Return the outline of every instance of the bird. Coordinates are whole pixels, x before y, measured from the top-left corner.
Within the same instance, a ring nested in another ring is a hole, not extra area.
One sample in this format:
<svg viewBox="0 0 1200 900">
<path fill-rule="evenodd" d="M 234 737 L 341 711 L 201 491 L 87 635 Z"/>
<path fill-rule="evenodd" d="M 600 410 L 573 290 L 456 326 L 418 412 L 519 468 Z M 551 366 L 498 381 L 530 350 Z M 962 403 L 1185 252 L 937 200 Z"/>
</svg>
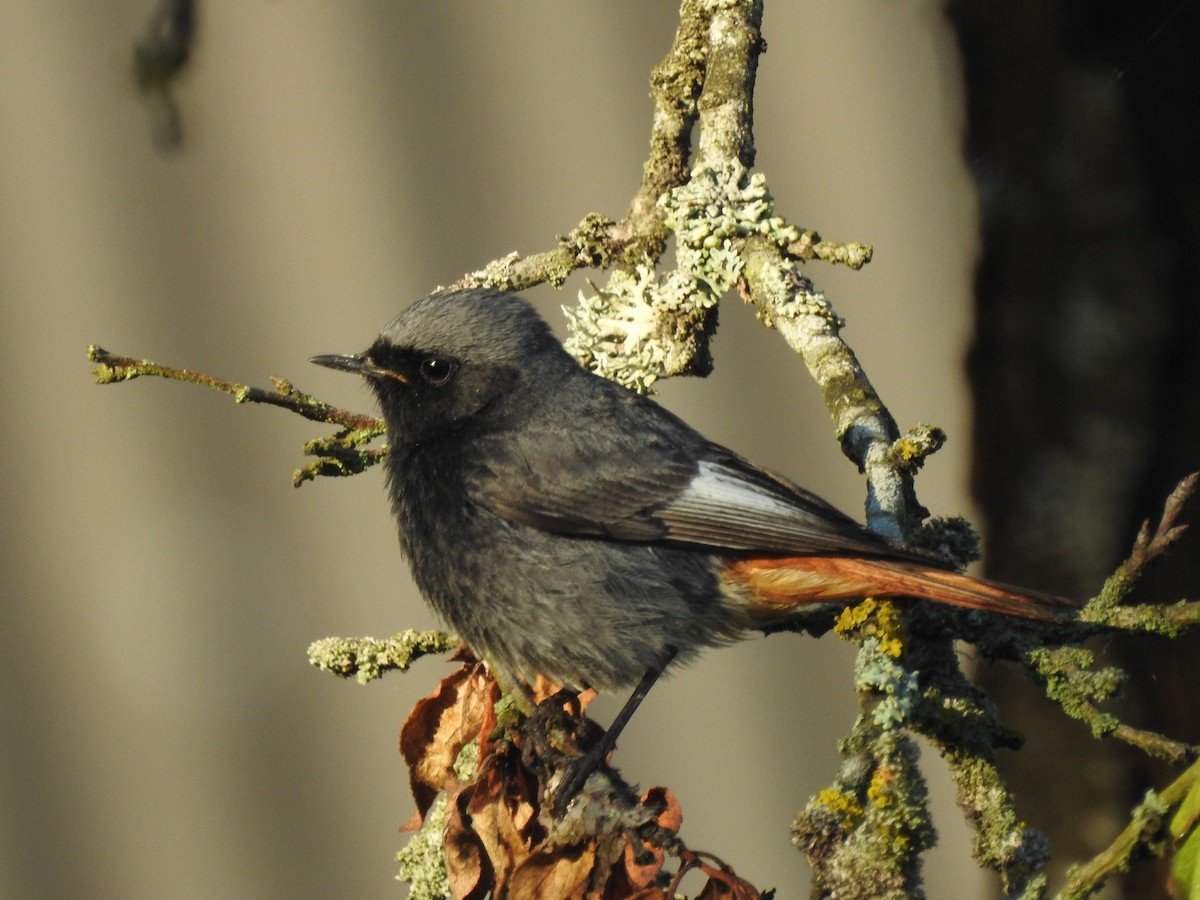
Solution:
<svg viewBox="0 0 1200 900">
<path fill-rule="evenodd" d="M 961 575 L 943 561 L 882 538 L 815 494 L 715 443 L 653 400 L 589 371 L 564 349 L 535 307 L 516 294 L 485 288 L 434 291 L 401 311 L 361 354 L 313 356 L 312 363 L 362 376 L 375 394 L 387 431 L 386 484 L 403 551 L 422 596 L 505 684 L 532 685 L 538 676 L 573 690 L 637 688 L 609 732 L 620 729 L 663 669 L 757 632 L 806 605 L 874 596 L 909 598 L 1049 622 L 1070 617 L 1070 601 Z"/>
</svg>

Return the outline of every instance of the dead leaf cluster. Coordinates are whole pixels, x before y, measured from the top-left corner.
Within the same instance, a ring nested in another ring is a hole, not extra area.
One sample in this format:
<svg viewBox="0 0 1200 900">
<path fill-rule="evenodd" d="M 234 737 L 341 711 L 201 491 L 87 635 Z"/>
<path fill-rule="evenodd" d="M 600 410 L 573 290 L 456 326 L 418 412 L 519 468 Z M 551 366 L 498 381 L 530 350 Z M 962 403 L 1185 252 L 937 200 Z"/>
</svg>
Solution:
<svg viewBox="0 0 1200 900">
<path fill-rule="evenodd" d="M 551 685 L 539 685 L 533 695 L 539 702 L 530 715 L 496 715 L 505 706 L 500 689 L 484 665 L 463 648 L 451 658 L 460 665 L 413 708 L 401 731 L 400 750 L 407 764 L 417 811 L 406 829 L 419 828 L 440 793 L 448 799 L 443 843 L 450 887 L 455 898 L 619 900 L 665 900 L 676 897 L 683 876 L 694 869 L 707 877 L 698 899 L 756 900 L 765 896 L 711 856 L 689 850 L 678 837 L 683 811 L 668 789 L 656 786 L 638 795 L 606 764 L 591 775 L 560 821 L 550 814 L 553 791 L 600 730 L 583 715 L 589 697 L 567 699 Z M 479 749 L 473 774 L 464 772 L 461 758 L 472 746 Z M 663 868 L 673 858 L 673 872 Z"/>
</svg>

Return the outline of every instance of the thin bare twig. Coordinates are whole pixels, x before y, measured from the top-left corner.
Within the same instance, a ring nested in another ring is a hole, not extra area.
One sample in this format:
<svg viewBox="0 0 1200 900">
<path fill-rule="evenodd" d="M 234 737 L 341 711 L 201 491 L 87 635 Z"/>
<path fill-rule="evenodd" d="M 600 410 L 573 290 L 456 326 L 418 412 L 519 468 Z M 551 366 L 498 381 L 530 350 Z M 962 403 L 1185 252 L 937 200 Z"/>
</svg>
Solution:
<svg viewBox="0 0 1200 900">
<path fill-rule="evenodd" d="M 202 385 L 231 395 L 239 403 L 260 403 L 288 409 L 310 420 L 341 426 L 342 430 L 335 434 L 307 442 L 303 449 L 304 454 L 319 457 L 293 473 L 293 485 L 298 486 L 319 476 L 345 476 L 359 473 L 381 461 L 386 451 L 383 447 L 367 448 L 362 445 L 385 433 L 385 425 L 381 419 L 330 405 L 296 389 L 291 383 L 271 375 L 274 391 L 238 384 L 191 370 L 162 365 L 149 360 L 116 355 L 96 345 L 88 347 L 88 359 L 97 364 L 92 371 L 99 385 L 117 383 L 144 376 L 150 376 Z"/>
<path fill-rule="evenodd" d="M 237 403 L 263 403 L 288 409 L 308 419 L 358 430 L 376 430 L 383 434 L 383 423 L 379 418 L 349 411 L 330 405 L 294 388 L 289 381 L 272 376 L 271 379 L 277 389 L 273 391 L 234 383 L 212 376 L 186 369 L 167 366 L 148 360 L 116 355 L 96 345 L 90 345 L 87 352 L 88 360 L 97 364 L 93 371 L 98 384 L 108 384 L 131 380 L 143 376 L 152 376 L 202 385 L 232 395 Z"/>
</svg>

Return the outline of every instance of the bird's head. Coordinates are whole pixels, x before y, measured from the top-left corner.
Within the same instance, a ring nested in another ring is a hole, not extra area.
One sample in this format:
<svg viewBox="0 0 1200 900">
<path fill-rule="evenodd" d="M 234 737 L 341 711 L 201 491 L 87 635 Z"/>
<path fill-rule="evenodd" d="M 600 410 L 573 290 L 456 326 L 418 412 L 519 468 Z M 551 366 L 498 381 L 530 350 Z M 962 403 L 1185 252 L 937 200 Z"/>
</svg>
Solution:
<svg viewBox="0 0 1200 900">
<path fill-rule="evenodd" d="M 539 395 L 577 365 L 555 338 L 546 323 L 527 302 L 515 295 L 484 289 L 437 292 L 420 299 L 394 318 L 365 352 L 353 355 L 327 355 L 312 357 L 313 363 L 363 376 L 377 396 L 393 444 L 424 441 L 472 425 L 477 428 L 503 428 L 533 404 Z"/>
</svg>

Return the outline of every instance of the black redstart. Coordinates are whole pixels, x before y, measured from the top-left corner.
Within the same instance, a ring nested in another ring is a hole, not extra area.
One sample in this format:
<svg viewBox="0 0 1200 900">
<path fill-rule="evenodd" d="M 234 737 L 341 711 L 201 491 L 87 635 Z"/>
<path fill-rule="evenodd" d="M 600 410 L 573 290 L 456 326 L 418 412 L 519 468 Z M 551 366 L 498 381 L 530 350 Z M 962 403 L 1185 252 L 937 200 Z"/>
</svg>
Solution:
<svg viewBox="0 0 1200 900">
<path fill-rule="evenodd" d="M 672 659 L 686 660 L 705 647 L 728 642 L 806 604 L 872 596 L 909 597 L 1034 619 L 1062 621 L 1072 609 L 1067 602 L 963 576 L 878 537 L 816 496 L 707 439 L 655 402 L 585 370 L 564 350 L 532 306 L 516 295 L 483 289 L 431 293 L 398 315 L 362 355 L 313 357 L 312 362 L 363 375 L 377 396 L 388 431 L 387 483 L 404 553 L 427 601 L 504 680 L 529 684 L 539 675 L 569 688 L 615 688 L 643 680 L 643 691 Z"/>
</svg>

